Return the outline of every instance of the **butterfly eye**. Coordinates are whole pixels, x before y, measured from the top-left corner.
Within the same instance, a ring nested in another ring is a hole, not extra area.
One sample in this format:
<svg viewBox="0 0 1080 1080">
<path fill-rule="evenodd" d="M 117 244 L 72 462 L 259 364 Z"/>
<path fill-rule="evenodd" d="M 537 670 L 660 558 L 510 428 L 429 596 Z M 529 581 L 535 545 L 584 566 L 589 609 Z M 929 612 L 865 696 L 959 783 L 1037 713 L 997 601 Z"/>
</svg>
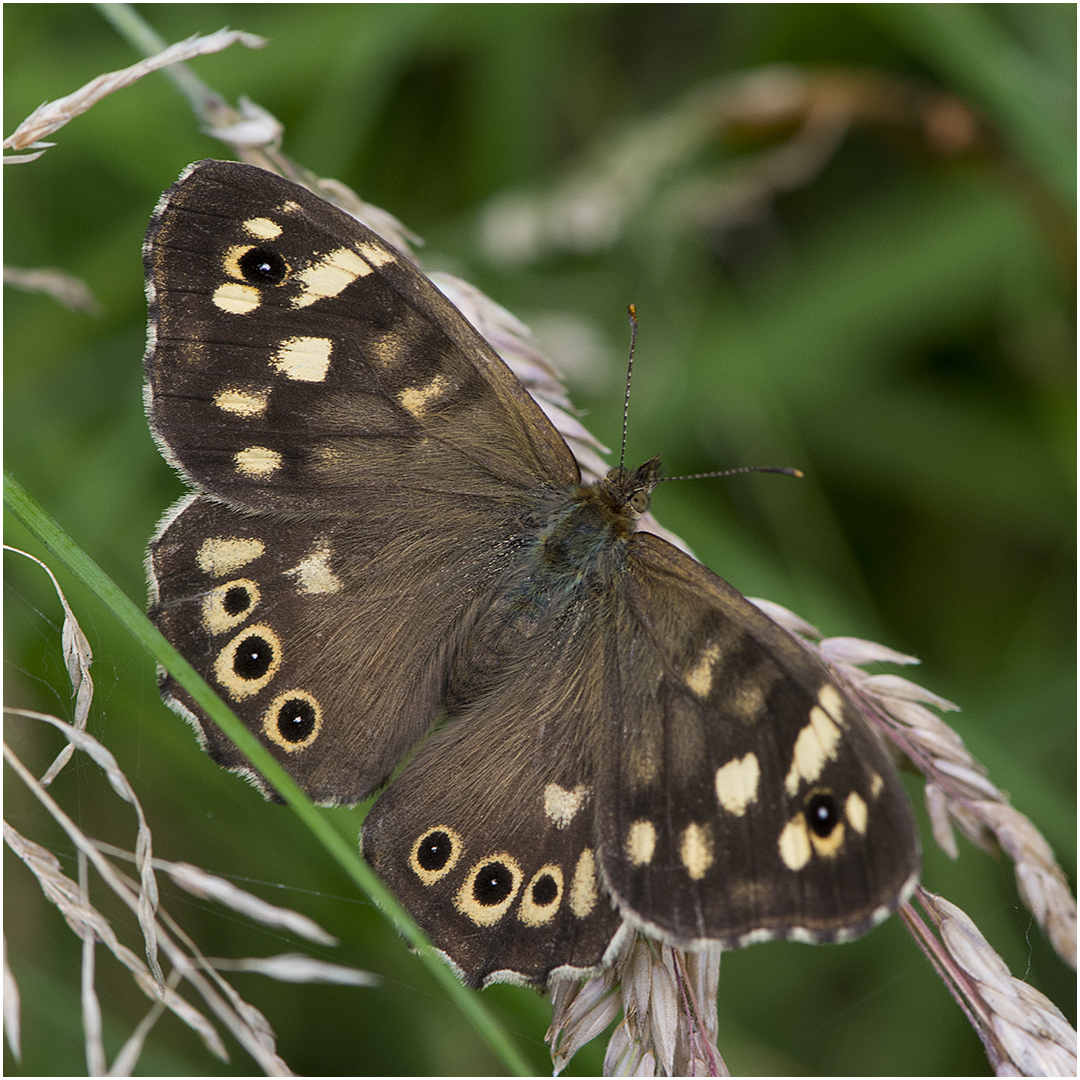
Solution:
<svg viewBox="0 0 1080 1080">
<path fill-rule="evenodd" d="M 248 618 L 259 601 L 260 593 L 258 586 L 249 579 L 236 579 L 213 588 L 202 599 L 202 623 L 205 630 L 214 636 L 238 626 Z"/>
<path fill-rule="evenodd" d="M 280 284 L 287 275 L 288 267 L 281 255 L 266 248 L 255 247 L 247 251 L 238 261 L 239 268 L 244 278 L 251 283 L 274 285 Z"/>
<path fill-rule="evenodd" d="M 819 792 L 810 796 L 806 804 L 805 813 L 808 825 L 814 834 L 823 839 L 830 836 L 839 823 L 839 811 L 835 800 L 831 793 Z"/>
<path fill-rule="evenodd" d="M 531 891 L 531 902 L 538 907 L 547 907 L 552 904 L 559 894 L 559 885 L 550 873 L 546 873 L 534 880 Z"/>
<path fill-rule="evenodd" d="M 640 488 L 632 494 L 629 501 L 631 506 L 636 513 L 643 514 L 648 510 L 650 503 L 650 496 L 648 492 Z"/>
<path fill-rule="evenodd" d="M 318 701 L 313 695 L 302 689 L 293 689 L 277 695 L 265 712 L 262 719 L 263 733 L 272 741 L 290 753 L 308 748 L 318 738 L 322 725 L 322 713 Z"/>
<path fill-rule="evenodd" d="M 458 911 L 477 926 L 492 926 L 504 916 L 514 901 L 521 886 L 523 876 L 519 863 L 506 853 L 501 852 L 475 864 L 454 897 L 454 905 Z"/>
<path fill-rule="evenodd" d="M 230 699 L 235 702 L 247 699 L 263 690 L 274 677 L 280 667 L 283 653 L 280 638 L 270 627 L 264 624 L 257 624 L 239 632 L 218 654 L 213 665 L 214 676 L 227 693 Z"/>
<path fill-rule="evenodd" d="M 547 864 L 535 873 L 523 893 L 520 907 L 517 918 L 527 926 L 538 927 L 550 923 L 560 909 L 564 886 L 564 882 L 561 868 L 554 864 Z"/>
<path fill-rule="evenodd" d="M 277 727 L 282 736 L 291 743 L 299 743 L 308 739 L 316 726 L 317 714 L 313 703 L 304 698 L 296 697 L 282 703 L 277 712 Z"/>
</svg>

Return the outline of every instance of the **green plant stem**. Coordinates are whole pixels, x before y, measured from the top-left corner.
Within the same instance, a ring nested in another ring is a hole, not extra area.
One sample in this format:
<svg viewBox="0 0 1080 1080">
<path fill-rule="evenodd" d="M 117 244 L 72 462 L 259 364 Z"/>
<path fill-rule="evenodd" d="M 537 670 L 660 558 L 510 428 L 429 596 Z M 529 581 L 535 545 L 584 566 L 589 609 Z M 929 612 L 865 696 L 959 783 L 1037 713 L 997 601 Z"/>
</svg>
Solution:
<svg viewBox="0 0 1080 1080">
<path fill-rule="evenodd" d="M 94 594 L 136 640 L 177 679 L 225 734 L 236 744 L 358 886 L 378 906 L 419 955 L 437 981 L 509 1071 L 517 1075 L 533 1075 L 530 1067 L 475 994 L 458 981 L 414 922 L 368 866 L 304 794 L 270 754 L 242 724 L 208 684 L 156 629 L 143 613 L 14 478 L 4 472 L 4 501 L 9 510 Z"/>
</svg>

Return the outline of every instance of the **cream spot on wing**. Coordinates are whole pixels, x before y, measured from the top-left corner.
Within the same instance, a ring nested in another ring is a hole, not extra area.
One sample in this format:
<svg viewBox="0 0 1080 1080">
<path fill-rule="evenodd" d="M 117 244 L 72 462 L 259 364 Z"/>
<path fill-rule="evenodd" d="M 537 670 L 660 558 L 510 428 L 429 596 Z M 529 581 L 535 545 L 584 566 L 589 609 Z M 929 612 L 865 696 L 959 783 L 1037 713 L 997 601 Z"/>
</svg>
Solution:
<svg viewBox="0 0 1080 1080">
<path fill-rule="evenodd" d="M 715 788 L 718 801 L 725 810 L 737 816 L 742 816 L 750 805 L 756 801 L 760 776 L 760 766 L 755 754 L 747 753 L 744 757 L 732 760 L 717 769 L 715 776 Z"/>
<path fill-rule="evenodd" d="M 835 856 L 844 846 L 846 831 L 843 822 L 838 821 L 827 836 L 821 837 L 811 829 L 807 830 L 810 840 L 817 855 L 827 858 Z"/>
<path fill-rule="evenodd" d="M 599 895 L 596 873 L 594 850 L 586 847 L 582 852 L 576 864 L 570 890 L 570 909 L 578 918 L 585 918 L 591 913 L 596 904 Z"/>
<path fill-rule="evenodd" d="M 250 617 L 260 598 L 260 591 L 255 582 L 248 579 L 234 579 L 213 588 L 202 599 L 202 623 L 208 633 L 216 635 L 235 628 Z"/>
<path fill-rule="evenodd" d="M 731 708 L 737 715 L 739 719 L 748 724 L 752 724 L 767 717 L 766 704 L 766 686 L 756 683 L 744 681 L 742 685 L 737 687 L 731 698 Z"/>
<path fill-rule="evenodd" d="M 714 861 L 712 837 L 707 826 L 701 826 L 692 822 L 684 831 L 680 847 L 680 858 L 692 880 L 701 880 Z"/>
<path fill-rule="evenodd" d="M 270 219 L 263 217 L 257 217 L 245 220 L 242 228 L 252 237 L 262 240 L 276 239 L 282 234 L 282 227 Z"/>
<path fill-rule="evenodd" d="M 866 803 L 857 792 L 852 791 L 845 801 L 845 814 L 848 821 L 856 832 L 865 835 L 868 817 L 868 809 Z"/>
<path fill-rule="evenodd" d="M 873 773 L 871 780 L 871 796 L 874 800 L 879 796 L 884 787 L 884 780 L 878 773 Z"/>
<path fill-rule="evenodd" d="M 628 759 L 626 772 L 629 783 L 633 791 L 643 791 L 653 786 L 660 774 L 661 768 L 660 756 L 652 746 L 640 739 L 628 749 Z"/>
<path fill-rule="evenodd" d="M 800 871 L 809 861 L 812 854 L 808 828 L 804 815 L 800 813 L 788 821 L 780 835 L 778 843 L 779 854 L 785 865 L 792 871 Z"/>
<path fill-rule="evenodd" d="M 712 688 L 714 665 L 720 655 L 720 646 L 714 643 L 709 645 L 703 650 L 695 664 L 686 673 L 684 677 L 686 683 L 694 694 L 701 699 L 707 698 Z"/>
<path fill-rule="evenodd" d="M 248 314 L 258 309 L 261 301 L 259 290 L 255 287 L 237 282 L 227 282 L 217 287 L 212 296 L 212 303 L 225 313 L 241 315 Z"/>
<path fill-rule="evenodd" d="M 635 866 L 649 865 L 653 857 L 656 843 L 656 830 L 654 824 L 650 821 L 642 819 L 634 822 L 628 831 L 625 846 L 627 854 Z"/>
<path fill-rule="evenodd" d="M 328 444 L 312 448 L 311 456 L 316 468 L 330 474 L 341 473 L 342 469 L 355 464 L 356 458 L 346 453 L 340 446 Z"/>
<path fill-rule="evenodd" d="M 253 390 L 237 387 L 225 387 L 214 394 L 213 401 L 218 408 L 244 419 L 252 419 L 262 416 L 266 411 L 269 394 L 267 390 Z"/>
<path fill-rule="evenodd" d="M 433 377 L 425 386 L 408 388 L 398 393 L 398 398 L 403 408 L 415 417 L 420 418 L 428 404 L 445 390 L 449 384 L 449 380 L 444 376 L 440 374 Z"/>
<path fill-rule="evenodd" d="M 204 541 L 197 552 L 196 563 L 203 572 L 213 577 L 217 577 L 232 573 L 263 555 L 265 551 L 265 544 L 261 540 L 253 538 L 221 537 L 211 537 Z"/>
<path fill-rule="evenodd" d="M 566 828 L 577 814 L 591 794 L 591 788 L 583 784 L 579 785 L 572 790 L 566 789 L 555 783 L 548 783 L 544 791 L 544 808 L 546 816 L 560 830 Z"/>
<path fill-rule="evenodd" d="M 802 781 L 813 782 L 819 778 L 826 763 L 835 756 L 841 737 L 841 729 L 824 708 L 819 704 L 811 708 L 809 722 L 799 733 L 795 742 L 791 766 L 785 780 L 785 787 L 789 795 L 795 795 Z"/>
<path fill-rule="evenodd" d="M 311 382 L 320 382 L 325 379 L 331 358 L 332 342 L 328 338 L 312 337 L 289 337 L 278 347 L 271 358 L 271 364 L 276 370 L 292 380 Z"/>
<path fill-rule="evenodd" d="M 278 452 L 262 446 L 251 446 L 237 452 L 234 456 L 234 463 L 237 471 L 247 477 L 255 479 L 261 479 L 271 475 L 280 469 L 282 462 L 282 455 Z"/>
<path fill-rule="evenodd" d="M 390 251 L 382 249 L 368 243 L 361 242 L 357 244 L 357 249 L 368 263 L 375 268 L 396 261 L 396 256 Z"/>
<path fill-rule="evenodd" d="M 354 281 L 372 272 L 372 267 L 351 249 L 339 248 L 329 253 L 294 276 L 302 287 L 302 292 L 291 301 L 294 308 L 303 308 L 321 300 L 336 296 Z"/>
<path fill-rule="evenodd" d="M 481 860 L 474 866 L 455 895 L 452 903 L 459 912 L 478 926 L 492 926 L 506 914 L 520 890 L 523 873 L 520 866 L 509 854 L 502 852 Z M 485 900 L 486 877 L 494 871 L 499 874 L 508 873 L 511 880 L 507 888 L 499 891 L 497 900 Z"/>
<path fill-rule="evenodd" d="M 364 358 L 375 365 L 388 367 L 398 363 L 407 363 L 410 359 L 410 351 L 408 343 L 398 331 L 390 330 L 378 335 L 374 335 L 368 340 L 364 352 Z"/>
<path fill-rule="evenodd" d="M 535 927 L 547 924 L 555 917 L 561 905 L 564 887 L 562 869 L 554 864 L 547 864 L 538 870 L 524 889 L 518 915 L 519 920 L 530 927 Z"/>
<path fill-rule="evenodd" d="M 818 703 L 838 725 L 843 725 L 843 698 L 837 689 L 831 685 L 827 684 L 822 686 L 818 694 Z"/>
<path fill-rule="evenodd" d="M 341 579 L 331 568 L 332 551 L 328 546 L 319 549 L 302 560 L 295 566 L 283 572 L 295 578 L 298 592 L 305 594 L 329 594 L 339 592 L 343 586 Z"/>
<path fill-rule="evenodd" d="M 302 212 L 301 206 L 292 199 L 284 201 L 279 208 L 279 212 L 283 214 L 294 214 Z"/>
</svg>

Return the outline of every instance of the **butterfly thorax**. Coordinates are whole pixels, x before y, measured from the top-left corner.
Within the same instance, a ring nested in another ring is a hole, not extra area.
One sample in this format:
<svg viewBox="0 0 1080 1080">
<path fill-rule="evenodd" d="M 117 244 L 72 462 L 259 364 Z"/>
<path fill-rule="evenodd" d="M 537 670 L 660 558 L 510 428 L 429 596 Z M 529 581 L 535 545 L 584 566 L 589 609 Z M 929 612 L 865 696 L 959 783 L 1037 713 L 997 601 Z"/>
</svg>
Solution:
<svg viewBox="0 0 1080 1080">
<path fill-rule="evenodd" d="M 571 489 L 568 501 L 552 514 L 541 534 L 537 557 L 536 571 L 548 585 L 563 593 L 581 588 L 605 584 L 622 571 L 629 539 L 636 530 L 640 517 L 648 508 L 650 494 L 658 479 L 660 466 L 659 458 L 654 458 L 634 471 L 618 468 L 611 470 L 604 479 L 588 485 L 576 485 Z"/>
<path fill-rule="evenodd" d="M 626 572 L 628 547 L 660 472 L 658 457 L 635 470 L 613 469 L 601 481 L 548 490 L 541 509 L 520 535 L 514 565 L 501 580 L 498 593 L 474 623 L 451 671 L 446 698 L 450 713 L 463 713 L 526 666 L 550 661 L 536 658 L 538 649 L 547 656 L 553 644 L 560 650 L 575 648 L 570 644 L 585 629 L 597 598 L 608 595 Z"/>
</svg>

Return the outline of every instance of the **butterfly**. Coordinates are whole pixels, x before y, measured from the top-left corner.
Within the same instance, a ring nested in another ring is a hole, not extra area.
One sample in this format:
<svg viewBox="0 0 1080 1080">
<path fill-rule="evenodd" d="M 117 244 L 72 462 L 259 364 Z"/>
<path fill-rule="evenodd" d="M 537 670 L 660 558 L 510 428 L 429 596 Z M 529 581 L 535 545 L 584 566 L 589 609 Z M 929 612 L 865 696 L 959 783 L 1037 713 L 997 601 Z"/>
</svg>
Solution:
<svg viewBox="0 0 1080 1080">
<path fill-rule="evenodd" d="M 250 165 L 205 160 L 191 166 L 160 199 L 143 247 L 151 323 L 145 362 L 148 416 L 160 448 L 194 490 L 167 515 L 150 548 L 151 617 L 317 804 L 354 804 L 386 784 L 361 829 L 362 853 L 462 977 L 477 986 L 500 980 L 536 984 L 602 968 L 634 928 L 688 949 L 713 941 L 729 948 L 774 938 L 833 943 L 861 934 L 890 914 L 915 886 L 921 857 L 911 809 L 887 751 L 847 694 L 804 646 L 698 561 L 638 525 L 661 473 L 658 457 L 586 484 L 568 445 L 493 349 L 410 260 L 356 220 L 295 183 Z M 193 726 L 214 760 L 275 793 L 170 675 L 161 675 L 162 694 Z"/>
</svg>

